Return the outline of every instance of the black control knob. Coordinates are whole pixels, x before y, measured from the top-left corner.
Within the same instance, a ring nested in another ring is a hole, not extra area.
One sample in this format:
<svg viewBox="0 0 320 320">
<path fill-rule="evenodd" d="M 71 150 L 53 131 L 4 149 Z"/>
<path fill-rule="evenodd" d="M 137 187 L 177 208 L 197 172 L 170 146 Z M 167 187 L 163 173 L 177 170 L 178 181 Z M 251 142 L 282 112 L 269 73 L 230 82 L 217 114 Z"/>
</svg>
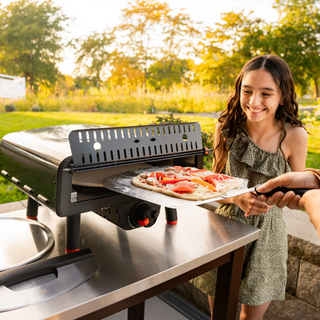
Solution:
<svg viewBox="0 0 320 320">
<path fill-rule="evenodd" d="M 135 227 L 139 227 L 143 226 L 144 227 L 148 227 L 152 226 L 155 222 L 158 216 L 158 210 L 157 208 L 153 208 L 149 203 L 145 202 L 139 202 L 132 210 L 131 218 L 131 222 Z"/>
</svg>

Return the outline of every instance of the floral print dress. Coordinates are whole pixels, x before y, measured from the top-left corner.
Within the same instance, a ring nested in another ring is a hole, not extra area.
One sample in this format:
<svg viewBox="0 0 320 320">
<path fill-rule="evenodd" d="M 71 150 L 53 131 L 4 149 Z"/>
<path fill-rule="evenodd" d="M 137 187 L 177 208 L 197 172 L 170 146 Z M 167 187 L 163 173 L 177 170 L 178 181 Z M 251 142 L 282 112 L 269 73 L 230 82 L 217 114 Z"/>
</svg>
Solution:
<svg viewBox="0 0 320 320">
<path fill-rule="evenodd" d="M 274 206 L 265 214 L 256 215 L 245 217 L 245 213 L 237 205 L 231 204 L 226 204 L 218 206 L 217 213 L 221 215 L 261 229 L 261 233 L 258 240 L 247 245 L 245 249 L 245 253 L 239 299 L 239 303 L 254 306 L 260 305 L 273 300 L 284 300 L 287 276 L 287 234 L 285 225 L 282 214 L 282 209 Z M 261 184 L 286 172 L 291 171 L 289 166 L 282 154 L 281 148 L 281 144 L 285 136 L 285 129 L 281 132 L 278 150 L 276 153 L 269 152 L 262 149 L 253 142 L 245 128 L 237 134 L 229 151 L 226 165 L 223 173 L 235 177 L 248 179 L 248 188 Z M 214 296 L 216 284 L 217 268 L 191 280 L 192 283 L 207 295 Z"/>
</svg>

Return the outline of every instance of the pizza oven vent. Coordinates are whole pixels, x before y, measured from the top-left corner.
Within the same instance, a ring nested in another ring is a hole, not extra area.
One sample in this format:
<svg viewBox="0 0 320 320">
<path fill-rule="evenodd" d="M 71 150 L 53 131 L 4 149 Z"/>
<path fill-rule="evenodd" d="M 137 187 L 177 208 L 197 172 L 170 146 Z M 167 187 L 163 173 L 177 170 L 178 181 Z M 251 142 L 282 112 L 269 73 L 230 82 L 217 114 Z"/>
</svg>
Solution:
<svg viewBox="0 0 320 320">
<path fill-rule="evenodd" d="M 82 130 L 75 130 L 70 133 L 69 138 L 72 154 L 74 171 L 86 170 L 92 167 L 101 167 L 119 165 L 144 161 L 148 161 L 178 158 L 179 157 L 193 155 L 202 150 L 201 131 L 199 123 L 185 123 L 174 125 L 161 125 L 113 128 Z"/>
</svg>

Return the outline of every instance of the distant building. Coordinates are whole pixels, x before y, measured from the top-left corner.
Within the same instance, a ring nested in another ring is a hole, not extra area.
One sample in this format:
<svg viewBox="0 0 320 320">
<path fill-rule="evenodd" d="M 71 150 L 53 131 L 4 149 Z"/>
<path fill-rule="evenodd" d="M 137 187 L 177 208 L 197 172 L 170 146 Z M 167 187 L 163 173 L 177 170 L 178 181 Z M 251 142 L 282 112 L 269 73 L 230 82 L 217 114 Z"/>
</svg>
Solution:
<svg viewBox="0 0 320 320">
<path fill-rule="evenodd" d="M 23 77 L 17 77 L 1 74 L 0 75 L 0 98 L 18 99 L 22 99 L 25 98 L 26 94 L 26 89 L 25 78 Z"/>
</svg>

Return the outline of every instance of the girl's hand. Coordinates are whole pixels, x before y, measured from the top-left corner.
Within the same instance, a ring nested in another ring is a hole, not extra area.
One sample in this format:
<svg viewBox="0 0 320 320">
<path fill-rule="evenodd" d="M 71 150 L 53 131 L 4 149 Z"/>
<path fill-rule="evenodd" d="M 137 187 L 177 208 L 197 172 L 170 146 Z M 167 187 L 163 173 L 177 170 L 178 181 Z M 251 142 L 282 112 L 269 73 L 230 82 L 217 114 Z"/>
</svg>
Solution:
<svg viewBox="0 0 320 320">
<path fill-rule="evenodd" d="M 256 193 L 247 193 L 243 194 L 233 198 L 233 200 L 234 204 L 238 205 L 245 213 L 245 217 L 247 217 L 251 215 L 257 215 L 267 213 L 267 212 L 272 206 L 260 201 Z"/>
</svg>

